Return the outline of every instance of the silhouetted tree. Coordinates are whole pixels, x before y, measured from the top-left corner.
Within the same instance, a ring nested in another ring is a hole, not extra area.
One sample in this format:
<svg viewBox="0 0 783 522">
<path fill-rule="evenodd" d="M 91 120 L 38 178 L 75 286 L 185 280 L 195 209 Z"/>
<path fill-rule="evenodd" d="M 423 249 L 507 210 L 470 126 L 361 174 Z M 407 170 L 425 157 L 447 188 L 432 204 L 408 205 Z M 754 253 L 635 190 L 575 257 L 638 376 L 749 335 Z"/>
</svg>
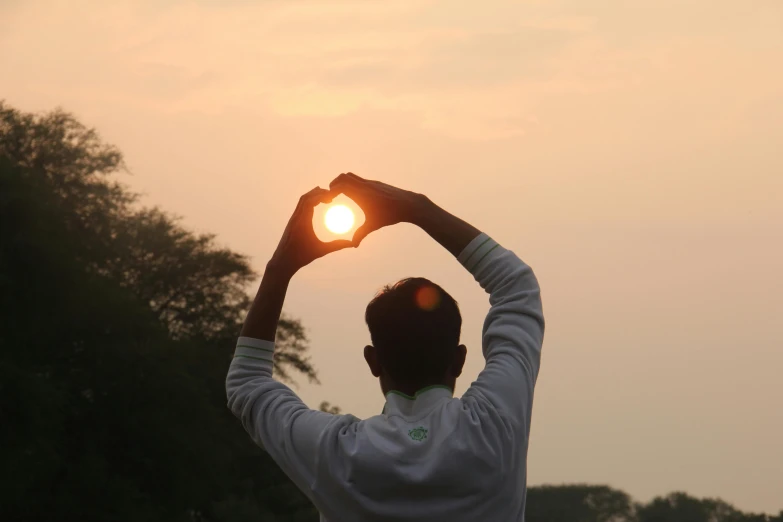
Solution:
<svg viewBox="0 0 783 522">
<path fill-rule="evenodd" d="M 110 278 L 132 291 L 152 310 L 174 339 L 215 339 L 230 343 L 237 333 L 249 304 L 247 285 L 257 276 L 250 267 L 247 257 L 217 246 L 213 235 L 192 233 L 177 224 L 177 220 L 158 208 L 141 208 L 133 204 L 138 197 L 112 177 L 126 170 L 122 155 L 116 147 L 104 143 L 94 129 L 87 128 L 71 115 L 58 109 L 42 115 L 21 112 L 0 101 L 0 157 L 5 157 L 10 164 L 20 168 L 16 175 L 28 178 L 51 196 L 51 203 L 58 206 L 64 227 L 63 233 L 78 241 L 70 255 L 82 266 L 92 273 Z M 306 354 L 308 343 L 300 321 L 284 315 L 279 323 L 275 370 L 281 379 L 291 381 L 290 370 L 300 372 L 313 382 L 318 382 L 316 372 Z"/>
<path fill-rule="evenodd" d="M 322 401 L 319 406 L 319 410 L 327 413 L 336 414 L 341 414 L 341 408 L 335 405 L 331 405 L 331 403 L 327 401 Z"/>
<path fill-rule="evenodd" d="M 664 497 L 657 497 L 647 504 L 638 506 L 639 522 L 775 522 L 780 518 L 761 514 L 743 513 L 724 501 L 710 498 L 700 499 L 688 495 L 682 492 L 674 492 Z"/>
<path fill-rule="evenodd" d="M 531 487 L 528 491 L 526 507 L 526 520 L 534 522 L 636 522 L 633 503 L 630 497 L 624 492 L 604 486 L 578 485 L 546 486 Z"/>
<path fill-rule="evenodd" d="M 61 110 L 41 116 L 22 113 L 0 103 L 0 463 L 0 520 L 28 521 L 51 520 L 105 521 L 170 520 L 236 520 L 243 513 L 263 513 L 267 520 L 315 520 L 314 508 L 261 449 L 255 447 L 225 406 L 224 380 L 247 299 L 244 288 L 254 275 L 244 257 L 215 246 L 213 237 L 189 233 L 159 209 L 138 208 L 134 196 L 110 177 L 122 169 L 122 155 Z M 290 379 L 294 371 L 315 380 L 315 372 L 306 357 L 307 339 L 299 321 L 285 316 L 278 331 L 283 349 L 275 364 L 280 374 Z"/>
</svg>

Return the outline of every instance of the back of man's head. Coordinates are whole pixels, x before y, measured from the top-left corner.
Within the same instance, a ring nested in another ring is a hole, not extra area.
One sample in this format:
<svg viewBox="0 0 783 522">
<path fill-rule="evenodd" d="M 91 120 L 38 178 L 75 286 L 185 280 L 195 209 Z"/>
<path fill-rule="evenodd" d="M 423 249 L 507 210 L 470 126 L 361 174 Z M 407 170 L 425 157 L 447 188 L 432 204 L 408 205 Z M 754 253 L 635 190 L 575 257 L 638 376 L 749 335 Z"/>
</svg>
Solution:
<svg viewBox="0 0 783 522">
<path fill-rule="evenodd" d="M 421 387 L 440 383 L 452 363 L 459 343 L 462 320 L 457 302 L 439 286 L 425 278 L 412 277 L 384 287 L 367 306 L 365 317 L 379 362 L 391 380 L 399 384 L 404 383 Z"/>
</svg>

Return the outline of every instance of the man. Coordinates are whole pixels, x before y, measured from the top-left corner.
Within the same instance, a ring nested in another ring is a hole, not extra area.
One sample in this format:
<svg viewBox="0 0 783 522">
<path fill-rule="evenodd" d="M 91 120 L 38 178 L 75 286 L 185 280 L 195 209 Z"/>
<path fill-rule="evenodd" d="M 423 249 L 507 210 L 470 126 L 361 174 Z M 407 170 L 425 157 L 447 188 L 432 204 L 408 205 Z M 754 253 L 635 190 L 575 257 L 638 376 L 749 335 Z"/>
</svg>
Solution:
<svg viewBox="0 0 783 522">
<path fill-rule="evenodd" d="M 257 444 L 263 447 L 319 510 L 323 521 L 502 522 L 524 520 L 526 489 L 526 463 L 534 387 L 539 368 L 544 326 L 539 286 L 532 270 L 514 254 L 477 229 L 435 205 L 427 197 L 348 173 L 336 177 L 328 190 L 316 188 L 302 197 L 266 269 L 260 288 L 244 324 L 226 382 L 228 405 Z M 461 320 L 456 302 L 438 286 L 422 278 L 409 279 L 387 288 L 368 305 L 366 317 L 373 345 L 364 347 L 364 357 L 387 400 L 382 414 L 365 420 L 308 409 L 292 390 L 272 377 L 275 332 L 290 278 L 301 268 L 327 253 L 357 245 L 372 231 L 401 222 L 416 224 L 455 256 L 489 294 L 491 307 L 484 324 L 482 343 L 486 366 L 462 398 L 453 398 L 453 389 L 465 361 L 466 347 L 459 344 Z M 353 240 L 318 241 L 312 228 L 313 208 L 320 203 L 327 203 L 342 192 L 357 202 L 366 214 L 366 222 L 355 232 Z"/>
</svg>

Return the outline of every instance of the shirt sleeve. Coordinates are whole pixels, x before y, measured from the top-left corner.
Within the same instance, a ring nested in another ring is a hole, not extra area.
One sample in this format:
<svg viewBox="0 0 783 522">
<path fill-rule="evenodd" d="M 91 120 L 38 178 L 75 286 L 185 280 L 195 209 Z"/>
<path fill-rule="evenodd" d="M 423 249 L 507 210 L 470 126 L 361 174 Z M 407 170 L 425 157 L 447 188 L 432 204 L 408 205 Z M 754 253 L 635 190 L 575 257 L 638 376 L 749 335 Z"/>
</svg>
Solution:
<svg viewBox="0 0 783 522">
<path fill-rule="evenodd" d="M 493 405 L 500 415 L 525 429 L 528 435 L 532 410 L 533 392 L 539 369 L 545 327 L 539 284 L 531 268 L 522 261 L 511 251 L 504 248 L 483 232 L 471 241 L 459 255 L 458 260 L 489 295 L 490 309 L 484 323 L 482 333 L 482 350 L 486 361 L 485 367 L 465 394 Z"/>
<path fill-rule="evenodd" d="M 226 389 L 229 409 L 238 418 L 254 442 L 265 450 L 297 486 L 309 496 L 314 478 L 317 461 L 317 448 L 319 436 L 336 423 L 340 423 L 350 416 L 336 415 L 309 409 L 289 387 L 273 378 L 272 374 L 273 366 L 274 342 L 246 337 L 239 337 L 226 380 Z"/>
</svg>

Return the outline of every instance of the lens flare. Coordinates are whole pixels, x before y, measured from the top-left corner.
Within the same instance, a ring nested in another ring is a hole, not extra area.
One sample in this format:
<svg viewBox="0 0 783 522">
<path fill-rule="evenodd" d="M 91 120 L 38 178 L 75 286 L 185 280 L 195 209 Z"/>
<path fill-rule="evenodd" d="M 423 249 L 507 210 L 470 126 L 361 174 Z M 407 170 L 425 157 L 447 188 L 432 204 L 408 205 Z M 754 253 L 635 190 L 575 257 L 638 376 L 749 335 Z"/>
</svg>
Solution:
<svg viewBox="0 0 783 522">
<path fill-rule="evenodd" d="M 440 296 L 438 291 L 436 288 L 429 286 L 423 286 L 416 291 L 415 298 L 417 306 L 426 311 L 431 311 L 438 307 L 440 303 Z"/>
<path fill-rule="evenodd" d="M 342 234 L 347 232 L 354 226 L 354 216 L 352 211 L 346 205 L 335 205 L 328 209 L 325 215 L 325 224 L 328 230 L 336 234 Z"/>
</svg>

